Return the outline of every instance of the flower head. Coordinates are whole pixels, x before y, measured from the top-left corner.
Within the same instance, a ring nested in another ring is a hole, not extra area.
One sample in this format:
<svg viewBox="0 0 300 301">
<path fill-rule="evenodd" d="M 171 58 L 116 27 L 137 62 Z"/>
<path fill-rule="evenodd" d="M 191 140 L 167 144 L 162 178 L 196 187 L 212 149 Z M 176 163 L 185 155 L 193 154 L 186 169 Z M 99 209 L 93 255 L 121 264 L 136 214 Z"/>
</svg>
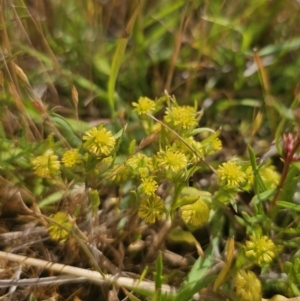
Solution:
<svg viewBox="0 0 300 301">
<path fill-rule="evenodd" d="M 218 179 L 219 183 L 219 185 L 224 187 L 227 188 L 224 186 L 228 186 L 228 188 L 238 188 L 246 181 L 246 177 L 244 172 L 242 171 L 241 166 L 237 165 L 238 164 L 234 161 L 224 162 L 221 166 L 218 167 L 217 172 Z"/>
<path fill-rule="evenodd" d="M 203 141 L 202 144 L 204 155 L 204 156 L 211 155 L 218 151 L 222 149 L 222 143 L 220 139 L 216 137 L 213 139 L 208 139 Z"/>
<path fill-rule="evenodd" d="M 257 238 L 253 236 L 250 236 L 250 240 L 245 241 L 244 253 L 245 251 L 245 256 L 251 260 L 258 265 L 261 266 L 268 264 L 275 258 L 277 249 L 273 241 L 266 236 L 264 236 Z"/>
<path fill-rule="evenodd" d="M 197 119 L 197 114 L 196 109 L 190 106 L 175 106 L 170 109 L 170 110 L 166 112 L 165 119 L 165 121 L 178 130 L 182 129 L 185 130 L 189 130 L 193 129 L 197 126 L 198 122 Z"/>
<path fill-rule="evenodd" d="M 157 161 L 160 167 L 164 168 L 167 171 L 169 171 L 176 174 L 180 171 L 186 168 L 188 162 L 187 158 L 182 152 L 174 150 L 170 148 L 169 147 L 166 151 L 162 151 L 158 152 L 157 157 Z"/>
<path fill-rule="evenodd" d="M 158 186 L 157 182 L 153 179 L 148 177 L 149 178 L 142 178 L 142 184 L 140 184 L 139 189 L 141 192 L 148 196 L 154 195 L 155 191 L 156 191 Z"/>
<path fill-rule="evenodd" d="M 109 156 L 112 152 L 115 146 L 116 140 L 112 133 L 101 125 L 98 128 L 94 127 L 87 131 L 86 131 L 84 137 L 83 135 L 83 140 L 85 140 L 84 147 L 87 150 L 91 153 L 97 156 Z"/>
<path fill-rule="evenodd" d="M 177 140 L 172 144 L 172 148 L 173 150 L 177 150 L 183 153 L 187 158 L 189 163 L 197 163 L 203 159 L 204 157 L 203 147 L 201 143 L 197 141 L 192 137 L 190 137 L 185 139 L 186 144 L 179 140 Z M 189 145 L 190 147 L 186 146 Z"/>
<path fill-rule="evenodd" d="M 62 160 L 63 164 L 67 167 L 73 167 L 75 165 L 80 163 L 81 162 L 81 158 L 79 153 L 78 150 L 79 149 L 72 149 L 65 151 L 63 155 Z"/>
<path fill-rule="evenodd" d="M 276 188 L 280 180 L 280 174 L 275 170 L 275 166 L 271 165 L 270 166 L 262 167 L 259 171 L 259 172 L 264 183 L 268 190 L 269 189 Z"/>
<path fill-rule="evenodd" d="M 261 299 L 261 290 L 262 290 L 260 281 L 255 274 L 251 271 L 239 270 L 235 278 L 234 285 L 235 291 L 240 301 L 260 301 Z"/>
<path fill-rule="evenodd" d="M 147 176 L 149 173 L 149 171 L 153 171 L 153 163 L 151 158 L 142 153 L 138 153 L 134 155 L 126 161 L 126 166 L 131 170 L 134 175 L 138 175 L 142 177 Z"/>
<path fill-rule="evenodd" d="M 185 205 L 180 208 L 180 214 L 184 222 L 188 225 L 190 225 L 194 227 L 200 227 L 202 226 L 208 221 L 209 217 L 209 208 L 205 202 L 199 198 L 197 201 L 191 204 Z"/>
<path fill-rule="evenodd" d="M 164 203 L 160 197 L 156 195 L 154 195 L 149 198 L 142 199 L 139 207 L 138 214 L 139 217 L 145 220 L 146 223 L 153 223 L 157 220 L 161 219 L 164 212 L 165 212 L 165 208 Z"/>
<path fill-rule="evenodd" d="M 32 160 L 32 163 L 35 174 L 41 177 L 45 178 L 49 178 L 58 174 L 59 174 L 60 164 L 58 160 L 58 156 L 54 155 L 52 150 L 47 150 L 43 155 L 39 156 Z"/>
<path fill-rule="evenodd" d="M 130 177 L 131 176 L 131 172 L 127 165 L 123 164 L 119 164 L 121 165 L 115 165 L 112 171 L 112 180 L 115 182 L 119 183 L 123 183 L 127 181 Z"/>
<path fill-rule="evenodd" d="M 215 138 L 211 143 L 211 147 L 213 151 L 217 151 L 222 149 L 222 143 L 220 139 L 219 138 Z"/>
<path fill-rule="evenodd" d="M 69 231 L 70 230 L 72 229 L 73 225 L 67 213 L 65 212 L 57 212 L 55 215 L 51 216 L 54 222 L 50 224 L 48 228 L 49 232 L 49 236 L 54 240 L 62 241 L 63 242 L 67 240 L 69 236 L 69 232 L 65 229 L 66 227 Z"/>
<path fill-rule="evenodd" d="M 138 103 L 134 102 L 131 104 L 135 107 L 134 111 L 136 111 L 138 115 L 144 115 L 148 113 L 152 114 L 155 110 L 156 106 L 154 101 L 146 97 L 140 97 L 138 101 Z"/>
</svg>

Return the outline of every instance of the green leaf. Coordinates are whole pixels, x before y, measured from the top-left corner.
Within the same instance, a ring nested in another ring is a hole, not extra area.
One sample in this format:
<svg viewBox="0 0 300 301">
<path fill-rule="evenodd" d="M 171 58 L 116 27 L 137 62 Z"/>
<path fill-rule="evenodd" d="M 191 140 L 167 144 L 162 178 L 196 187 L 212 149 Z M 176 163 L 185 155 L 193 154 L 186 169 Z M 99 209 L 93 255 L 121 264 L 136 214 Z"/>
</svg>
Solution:
<svg viewBox="0 0 300 301">
<path fill-rule="evenodd" d="M 193 136 L 203 132 L 210 132 L 214 134 L 215 132 L 215 131 L 209 128 L 197 128 L 193 130 L 192 129 L 191 136 Z"/>
<path fill-rule="evenodd" d="M 282 117 L 288 120 L 292 120 L 292 122 L 295 118 L 294 110 L 292 108 L 288 108 L 281 103 L 275 99 L 273 99 L 272 105 L 280 115 Z"/>
<path fill-rule="evenodd" d="M 200 196 L 198 197 L 208 200 L 206 199 L 211 199 L 211 193 L 207 191 L 203 191 L 198 189 L 194 187 L 184 187 L 181 193 L 184 195 L 193 195 Z"/>
<path fill-rule="evenodd" d="M 162 257 L 161 253 L 159 253 L 156 263 L 156 267 L 155 284 L 155 288 L 157 289 L 161 289 L 162 285 L 162 272 L 163 268 Z"/>
<path fill-rule="evenodd" d="M 155 10 L 156 13 L 154 14 L 152 13 L 148 16 L 151 16 L 147 21 L 145 24 L 145 27 L 148 27 L 154 23 L 158 20 L 159 20 L 168 16 L 173 13 L 178 11 L 186 2 L 185 0 L 180 0 L 175 1 L 169 1 L 168 5 L 165 5 L 161 6 L 159 10 Z"/>
<path fill-rule="evenodd" d="M 240 100 L 232 99 L 227 99 L 218 101 L 216 107 L 219 112 L 220 111 L 225 110 L 232 107 L 239 106 L 253 107 L 254 108 L 261 107 L 261 101 L 254 99 L 244 99 Z"/>
<path fill-rule="evenodd" d="M 291 164 L 289 169 L 288 174 L 286 178 L 283 186 L 280 192 L 279 200 L 292 200 L 294 195 L 297 188 L 297 183 L 299 180 L 299 171 L 294 164 Z"/>
<path fill-rule="evenodd" d="M 250 145 L 248 145 L 248 152 L 250 160 L 251 165 L 253 170 L 254 176 L 254 190 L 256 194 L 258 194 L 262 191 L 266 191 L 267 189 L 262 178 L 259 173 L 259 169 L 256 162 L 256 156 L 254 152 L 254 151 Z"/>
<path fill-rule="evenodd" d="M 68 121 L 63 117 L 57 114 L 52 112 L 50 116 L 50 119 L 59 130 L 64 137 L 71 145 L 76 147 L 77 146 L 81 143 L 81 139 L 76 135 L 72 127 Z"/>
<path fill-rule="evenodd" d="M 120 67 L 121 67 L 127 44 L 138 13 L 140 5 L 140 1 L 138 1 L 135 9 L 126 27 L 125 31 L 123 35 L 120 39 L 117 45 L 117 48 L 114 55 L 111 68 L 110 75 L 108 83 L 108 99 L 110 107 L 112 113 L 114 113 L 115 107 L 114 99 L 115 87 L 116 82 Z"/>
<path fill-rule="evenodd" d="M 61 200 L 63 196 L 66 193 L 63 191 L 58 191 L 50 195 L 45 198 L 40 202 L 38 204 L 39 208 L 42 208 L 46 206 L 51 205 Z"/>
<path fill-rule="evenodd" d="M 290 287 L 292 291 L 295 296 L 300 296 L 300 291 L 297 286 L 294 282 L 291 282 L 290 285 Z"/>
<path fill-rule="evenodd" d="M 129 151 L 128 153 L 129 155 L 133 155 L 135 153 L 136 149 L 136 139 L 133 139 L 130 143 L 129 147 Z"/>
<path fill-rule="evenodd" d="M 247 222 L 253 226 L 254 225 L 260 222 L 262 222 L 266 220 L 266 217 L 264 215 L 258 214 L 256 216 L 252 216 L 252 217 L 247 213 L 244 211 L 241 212 L 241 213 L 243 217 Z"/>
<path fill-rule="evenodd" d="M 30 294 L 29 299 L 29 301 L 37 301 L 37 300 L 33 294 Z"/>
<path fill-rule="evenodd" d="M 259 204 L 264 201 L 268 200 L 276 193 L 277 189 L 270 189 L 254 196 L 251 201 L 253 205 L 255 205 Z"/>
<path fill-rule="evenodd" d="M 212 275 L 208 276 L 206 275 L 210 268 L 211 268 L 214 261 L 212 249 L 211 245 L 206 251 L 204 257 L 199 257 L 193 266 L 191 270 L 186 279 L 178 291 L 174 301 L 183 301 L 190 300 L 194 294 L 198 292 L 203 288 L 209 285 L 216 277 L 216 275 Z M 219 239 L 213 238 L 212 245 Z"/>
<path fill-rule="evenodd" d="M 291 210 L 298 212 L 300 212 L 300 205 L 298 204 L 293 203 L 285 201 L 276 201 L 278 202 L 276 203 L 278 207 L 279 205 L 279 207 Z"/>
<path fill-rule="evenodd" d="M 163 282 L 162 284 L 163 275 L 162 277 L 163 265 L 161 252 L 159 254 L 156 261 L 156 265 L 155 280 L 155 293 L 152 299 L 152 301 L 161 301 L 162 297 L 161 290 Z"/>
<path fill-rule="evenodd" d="M 127 123 L 122 129 L 115 134 L 114 133 L 114 138 L 117 139 L 123 136 L 127 128 Z"/>
<path fill-rule="evenodd" d="M 98 210 L 98 208 L 100 204 L 100 199 L 99 194 L 97 190 L 89 190 L 89 192 L 88 193 L 91 206 L 92 211 L 93 215 L 94 213 L 95 215 Z"/>
<path fill-rule="evenodd" d="M 174 205 L 172 204 L 171 210 L 173 211 L 174 210 L 180 207 L 191 204 L 195 203 L 199 198 L 198 196 L 194 195 L 190 195 L 188 196 L 184 196 L 180 198 L 176 201 Z"/>
</svg>

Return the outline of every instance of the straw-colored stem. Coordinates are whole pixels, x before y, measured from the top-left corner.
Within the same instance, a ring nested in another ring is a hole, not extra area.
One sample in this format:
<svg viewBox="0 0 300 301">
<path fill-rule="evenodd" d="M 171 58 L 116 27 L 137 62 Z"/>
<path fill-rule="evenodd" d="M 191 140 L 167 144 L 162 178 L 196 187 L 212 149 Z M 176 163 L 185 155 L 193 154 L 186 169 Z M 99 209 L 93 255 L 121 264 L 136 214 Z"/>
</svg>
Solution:
<svg viewBox="0 0 300 301">
<path fill-rule="evenodd" d="M 80 277 L 84 277 L 90 281 L 97 283 L 103 283 L 103 281 L 130 289 L 136 289 L 140 291 L 144 291 L 155 292 L 155 283 L 151 281 L 141 281 L 141 282 L 137 279 L 132 279 L 124 277 L 119 277 L 116 275 L 106 275 L 102 276 L 99 272 L 61 264 L 33 258 L 15 254 L 11 253 L 5 252 L 0 251 L 0 258 L 7 260 L 21 263 L 23 266 L 28 265 L 46 269 L 54 272 L 76 276 Z M 165 293 L 174 295 L 176 293 L 176 289 L 174 287 L 167 285 L 162 285 L 162 292 Z"/>
</svg>

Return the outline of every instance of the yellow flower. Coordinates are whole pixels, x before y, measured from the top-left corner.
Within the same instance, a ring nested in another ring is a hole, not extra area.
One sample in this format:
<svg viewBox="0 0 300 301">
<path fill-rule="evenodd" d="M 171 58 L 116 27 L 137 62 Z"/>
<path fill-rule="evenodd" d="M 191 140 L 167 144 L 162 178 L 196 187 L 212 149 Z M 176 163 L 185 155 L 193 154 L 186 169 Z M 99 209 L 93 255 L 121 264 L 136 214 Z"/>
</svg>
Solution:
<svg viewBox="0 0 300 301">
<path fill-rule="evenodd" d="M 192 158 L 191 158 L 194 163 L 199 162 L 199 160 L 203 159 L 205 155 L 204 152 L 203 146 L 201 142 L 197 141 L 192 137 L 190 137 L 187 142 L 192 148 L 195 152 L 189 149 L 189 151 L 192 155 Z"/>
<path fill-rule="evenodd" d="M 79 153 L 78 150 L 79 149 L 72 149 L 65 151 L 63 155 L 62 160 L 63 164 L 67 167 L 73 167 L 75 165 L 80 163 L 81 162 L 81 158 Z"/>
<path fill-rule="evenodd" d="M 216 137 L 217 138 L 211 139 L 207 139 L 207 141 L 204 140 L 202 143 L 203 146 L 204 156 L 211 155 L 218 151 L 222 149 L 222 144 L 220 139 Z"/>
<path fill-rule="evenodd" d="M 140 97 L 138 101 L 138 103 L 134 102 L 131 104 L 135 107 L 134 111 L 136 111 L 138 115 L 144 115 L 148 113 L 152 114 L 155 110 L 156 106 L 154 101 L 146 97 Z"/>
<path fill-rule="evenodd" d="M 187 158 L 182 152 L 174 150 L 170 148 L 165 151 L 162 151 L 158 152 L 157 157 L 157 161 L 160 167 L 164 168 L 167 172 L 168 171 L 175 173 L 175 174 L 182 170 L 186 168 L 188 162 Z"/>
<path fill-rule="evenodd" d="M 221 150 L 222 148 L 222 143 L 220 139 L 218 138 L 216 138 L 212 141 L 211 146 L 212 144 L 212 149 L 215 151 Z"/>
<path fill-rule="evenodd" d="M 146 223 L 153 223 L 157 220 L 161 219 L 164 212 L 165 212 L 165 208 L 164 203 L 159 196 L 155 195 L 154 194 L 151 198 L 142 199 L 139 208 L 138 212 L 138 216 L 143 219 Z"/>
<path fill-rule="evenodd" d="M 245 256 L 251 260 L 255 263 L 260 266 L 267 264 L 269 264 L 275 258 L 277 249 L 273 241 L 266 236 L 263 236 L 259 238 L 255 238 L 254 236 L 250 236 L 250 240 L 245 241 L 245 249 L 244 247 Z"/>
<path fill-rule="evenodd" d="M 241 166 L 237 165 L 238 164 L 234 161 L 224 162 L 221 166 L 218 167 L 217 171 L 218 181 L 220 186 L 224 186 L 224 188 L 226 188 L 225 186 L 228 186 L 228 188 L 238 188 L 245 182 L 246 178 L 245 173 L 242 171 Z"/>
<path fill-rule="evenodd" d="M 199 198 L 197 201 L 191 204 L 185 205 L 180 208 L 180 214 L 183 220 L 187 225 L 191 225 L 194 227 L 200 227 L 204 225 L 208 221 L 209 217 L 209 208 L 205 202 Z"/>
<path fill-rule="evenodd" d="M 151 158 L 142 153 L 138 153 L 134 155 L 126 161 L 126 165 L 131 169 L 133 174 L 137 175 L 138 174 L 145 174 L 146 171 L 144 170 L 147 169 L 149 173 L 149 171 L 153 171 L 153 163 Z"/>
<path fill-rule="evenodd" d="M 49 178 L 58 174 L 59 174 L 60 164 L 58 160 L 58 156 L 54 155 L 52 150 L 47 150 L 43 155 L 39 156 L 32 160 L 32 163 L 35 174 L 41 177 L 45 178 Z"/>
<path fill-rule="evenodd" d="M 142 180 L 142 184 L 139 185 L 139 187 L 140 191 L 148 196 L 154 195 L 154 194 L 157 189 L 158 185 L 156 181 L 151 178 L 143 178 Z"/>
<path fill-rule="evenodd" d="M 255 274 L 251 271 L 240 270 L 237 273 L 234 284 L 235 291 L 240 301 L 260 301 L 261 299 L 261 290 L 262 290 L 260 281 Z"/>
<path fill-rule="evenodd" d="M 113 162 L 113 157 L 111 156 L 109 156 L 104 158 L 96 165 L 98 166 L 96 166 L 98 174 L 100 174 L 106 172 L 110 166 L 111 166 Z"/>
<path fill-rule="evenodd" d="M 149 176 L 149 169 L 146 167 L 141 167 L 140 169 L 139 167 L 138 173 L 139 171 L 139 175 L 141 178 L 145 178 Z"/>
<path fill-rule="evenodd" d="M 185 138 L 185 142 L 191 147 L 189 147 L 181 141 L 177 140 L 173 143 L 171 148 L 178 151 L 182 152 L 187 158 L 189 163 L 198 163 L 204 157 L 203 148 L 202 144 L 194 139 L 193 137 Z"/>
<path fill-rule="evenodd" d="M 262 167 L 259 171 L 259 172 L 263 180 L 265 185 L 267 188 L 268 189 L 276 188 L 280 180 L 280 174 L 275 170 L 275 166 L 271 165 L 272 166 L 268 166 Z"/>
<path fill-rule="evenodd" d="M 131 174 L 129 169 L 126 165 L 122 164 L 123 165 L 115 165 L 112 171 L 112 180 L 115 182 L 119 183 L 123 183 L 127 181 L 130 178 Z"/>
<path fill-rule="evenodd" d="M 66 229 L 71 230 L 73 226 L 73 225 L 67 213 L 65 212 L 57 212 L 55 215 L 51 216 L 54 222 L 49 224 L 48 230 L 49 232 L 49 236 L 54 240 L 62 241 L 63 242 L 67 240 L 69 236 L 69 231 L 63 228 L 68 228 Z M 59 226 L 62 225 L 63 227 Z"/>
<path fill-rule="evenodd" d="M 101 125 L 98 128 L 94 127 L 87 131 L 86 132 L 82 139 L 86 141 L 83 146 L 87 150 L 91 153 L 97 156 L 109 156 L 112 152 L 115 146 L 116 140 L 112 133 Z"/>
<path fill-rule="evenodd" d="M 165 121 L 175 128 L 178 129 L 190 130 L 196 127 L 198 123 L 197 118 L 197 113 L 195 109 L 193 107 L 189 106 L 180 106 L 176 107 L 172 107 L 168 112 L 167 110 L 165 117 Z"/>
</svg>

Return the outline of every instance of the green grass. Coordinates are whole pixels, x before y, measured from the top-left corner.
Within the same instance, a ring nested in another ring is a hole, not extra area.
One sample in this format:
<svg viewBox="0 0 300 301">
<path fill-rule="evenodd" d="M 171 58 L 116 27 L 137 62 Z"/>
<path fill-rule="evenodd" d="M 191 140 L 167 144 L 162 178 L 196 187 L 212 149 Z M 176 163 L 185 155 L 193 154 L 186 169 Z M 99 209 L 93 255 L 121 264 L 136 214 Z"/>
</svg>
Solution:
<svg viewBox="0 0 300 301">
<path fill-rule="evenodd" d="M 128 279 L 113 287 L 113 279 L 102 285 L 91 278 L 89 290 L 77 284 L 68 283 L 55 286 L 17 286 L 12 298 L 43 300 L 51 296 L 64 300 L 106 300 L 114 288 L 121 299 L 127 297 L 131 300 L 190 300 L 199 292 L 204 300 L 239 300 L 243 298 L 235 281 L 241 271 L 252 271 L 261 279 L 262 295 L 258 299 L 270 299 L 277 294 L 290 298 L 299 296 L 299 200 L 298 195 L 299 101 L 300 51 L 299 20 L 300 6 L 298 1 L 168 0 L 154 1 L 122 0 L 101 1 L 97 0 L 77 1 L 73 0 L 21 1 L 4 1 L 0 13 L 1 42 L 0 107 L 0 250 L 70 266 L 101 271 L 101 277 L 107 274 L 120 275 Z M 255 241 L 268 237 L 276 244 L 275 257 L 269 264 L 261 264 L 245 255 L 252 234 Z M 140 214 L 150 188 L 143 186 L 145 178 L 157 181 L 157 199 L 151 196 L 158 212 L 163 201 L 165 213 L 151 225 L 147 210 Z M 102 132 L 103 143 L 115 141 L 110 151 L 88 148 L 87 132 L 90 128 L 103 123 L 111 135 Z M 209 220 L 200 226 L 187 221 L 183 212 L 196 204 L 199 197 L 209 208 Z M 220 165 L 237 159 L 239 189 L 234 189 L 221 178 Z M 174 112 L 182 106 L 195 107 L 198 112 L 195 124 L 181 129 L 182 120 Z M 141 96 L 156 100 L 155 107 L 140 117 L 132 106 Z M 189 156 L 185 166 L 178 175 L 171 168 L 167 172 L 163 155 L 174 147 L 174 160 L 179 166 Z M 54 153 L 46 162 L 51 175 L 44 177 L 34 169 L 35 159 L 45 155 L 49 149 Z M 80 162 L 74 169 L 62 164 L 65 150 L 76 149 Z M 39 264 L 23 268 L 19 278 L 34 279 L 40 277 Z M 15 278 L 14 264 L 5 260 L 2 279 Z M 278 151 L 265 161 L 261 161 L 274 140 Z M 222 142 L 222 150 L 212 149 L 218 137 Z M 140 287 L 133 287 L 130 278 L 140 279 Z M 60 242 L 56 239 L 63 231 L 68 240 Z M 145 154 L 140 163 L 133 162 L 138 154 Z M 64 212 L 63 219 L 58 221 L 55 213 Z M 44 270 L 43 277 L 58 275 Z M 27 234 L 28 229 L 36 230 L 39 234 Z M 290 152 L 284 152 L 290 138 Z M 9 292 L 1 287 L 1 296 Z M 23 230 L 18 240 L 13 237 Z M 61 163 L 58 171 L 55 161 Z"/>
</svg>

